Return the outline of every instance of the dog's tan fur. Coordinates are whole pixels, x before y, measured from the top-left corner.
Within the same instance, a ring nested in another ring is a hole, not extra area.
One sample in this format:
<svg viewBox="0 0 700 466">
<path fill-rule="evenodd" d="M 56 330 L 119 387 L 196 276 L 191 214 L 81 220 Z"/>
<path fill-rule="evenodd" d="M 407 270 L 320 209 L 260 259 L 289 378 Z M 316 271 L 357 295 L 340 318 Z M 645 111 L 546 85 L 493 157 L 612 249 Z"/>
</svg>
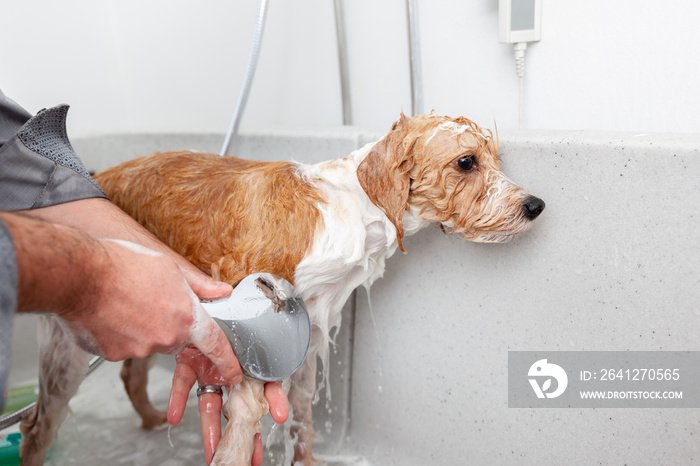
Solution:
<svg viewBox="0 0 700 466">
<path fill-rule="evenodd" d="M 216 275 L 223 281 L 233 284 L 254 271 L 266 271 L 280 276 L 292 282 L 296 266 L 308 251 L 316 229 L 320 227 L 320 214 L 315 206 L 323 201 L 309 183 L 299 179 L 293 164 L 285 162 L 266 163 L 204 153 L 176 152 L 133 160 L 99 174 L 94 177 L 116 204 L 168 245 L 206 273 Z"/>
</svg>

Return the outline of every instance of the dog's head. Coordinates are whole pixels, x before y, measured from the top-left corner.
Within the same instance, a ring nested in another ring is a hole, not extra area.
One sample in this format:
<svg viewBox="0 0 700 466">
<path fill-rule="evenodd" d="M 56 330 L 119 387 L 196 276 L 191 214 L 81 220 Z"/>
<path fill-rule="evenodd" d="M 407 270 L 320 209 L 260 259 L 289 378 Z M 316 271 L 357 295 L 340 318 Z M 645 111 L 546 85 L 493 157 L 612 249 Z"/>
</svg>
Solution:
<svg viewBox="0 0 700 466">
<path fill-rule="evenodd" d="M 433 114 L 410 117 L 403 115 L 393 126 L 391 132 L 373 146 L 358 168 L 358 180 L 372 202 L 382 210 L 396 227 L 399 247 L 404 234 L 404 213 L 408 212 L 422 220 L 436 222 L 446 231 L 459 234 L 469 240 L 479 242 L 503 242 L 510 236 L 526 231 L 545 206 L 544 202 L 510 181 L 501 173 L 497 141 L 490 131 L 486 132 L 473 122 L 463 117 L 451 118 Z"/>
</svg>

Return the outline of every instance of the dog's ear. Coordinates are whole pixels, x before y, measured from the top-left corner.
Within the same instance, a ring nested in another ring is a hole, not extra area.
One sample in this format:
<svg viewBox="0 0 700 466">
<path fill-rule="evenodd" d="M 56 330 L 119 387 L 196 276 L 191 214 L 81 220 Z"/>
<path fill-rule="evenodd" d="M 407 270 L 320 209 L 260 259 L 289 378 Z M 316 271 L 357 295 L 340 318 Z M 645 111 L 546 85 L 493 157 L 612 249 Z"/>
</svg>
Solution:
<svg viewBox="0 0 700 466">
<path fill-rule="evenodd" d="M 358 167 L 357 174 L 361 186 L 372 202 L 381 209 L 397 229 L 397 238 L 399 246 L 402 252 L 406 252 L 402 245 L 402 240 L 404 233 L 402 222 L 403 212 L 408 210 L 408 200 L 410 185 L 409 172 L 413 165 L 412 151 L 416 140 L 407 141 L 408 129 L 408 120 L 402 112 L 400 120 L 394 123 L 391 131 L 383 139 L 376 143 Z"/>
</svg>

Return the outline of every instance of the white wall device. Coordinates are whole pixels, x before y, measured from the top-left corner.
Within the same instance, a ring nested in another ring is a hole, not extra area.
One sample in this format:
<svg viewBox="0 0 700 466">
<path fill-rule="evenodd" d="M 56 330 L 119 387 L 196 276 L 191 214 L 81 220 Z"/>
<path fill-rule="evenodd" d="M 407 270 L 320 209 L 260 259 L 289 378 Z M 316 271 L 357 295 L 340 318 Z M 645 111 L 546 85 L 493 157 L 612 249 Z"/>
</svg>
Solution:
<svg viewBox="0 0 700 466">
<path fill-rule="evenodd" d="M 499 42 L 513 44 L 516 72 L 519 79 L 519 101 L 518 122 L 519 128 L 523 128 L 524 88 L 525 60 L 525 53 L 528 42 L 540 41 L 541 32 L 541 0 L 499 0 Z"/>
<path fill-rule="evenodd" d="M 499 41 L 502 43 L 514 43 L 540 41 L 541 32 L 541 0 L 499 0 Z"/>
</svg>

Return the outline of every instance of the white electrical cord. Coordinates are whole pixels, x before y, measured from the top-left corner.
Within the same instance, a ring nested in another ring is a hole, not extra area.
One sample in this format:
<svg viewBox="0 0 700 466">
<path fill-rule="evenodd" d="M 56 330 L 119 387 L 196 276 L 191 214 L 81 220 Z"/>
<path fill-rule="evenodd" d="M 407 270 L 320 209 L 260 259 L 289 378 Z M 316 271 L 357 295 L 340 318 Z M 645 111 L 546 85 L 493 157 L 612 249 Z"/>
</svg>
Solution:
<svg viewBox="0 0 700 466">
<path fill-rule="evenodd" d="M 514 51 L 516 70 L 517 75 L 519 79 L 519 106 L 518 121 L 519 129 L 522 129 L 523 125 L 524 92 L 525 59 L 525 52 L 527 48 L 527 42 L 514 43 Z"/>
</svg>

